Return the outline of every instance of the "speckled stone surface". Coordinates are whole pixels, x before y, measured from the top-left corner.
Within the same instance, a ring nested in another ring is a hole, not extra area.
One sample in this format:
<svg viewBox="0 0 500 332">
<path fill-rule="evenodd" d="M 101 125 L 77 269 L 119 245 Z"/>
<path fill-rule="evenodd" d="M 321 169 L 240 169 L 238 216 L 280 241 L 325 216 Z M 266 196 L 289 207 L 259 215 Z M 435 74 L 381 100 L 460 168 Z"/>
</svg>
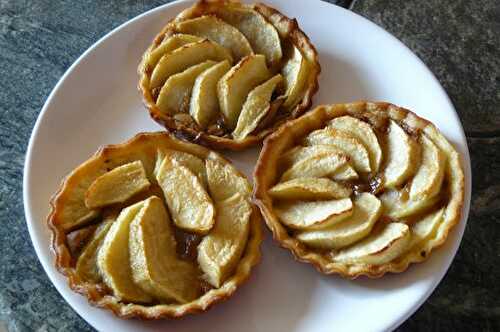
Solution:
<svg viewBox="0 0 500 332">
<path fill-rule="evenodd" d="M 500 252 L 500 160 L 500 64 L 500 3 L 496 0 L 434 0 L 418 1 L 358 0 L 353 3 L 348 0 L 331 1 L 352 9 L 381 25 L 402 40 L 426 62 L 444 86 L 455 104 L 466 130 L 472 159 L 474 178 L 472 205 L 470 219 L 460 251 L 446 277 L 434 293 L 418 312 L 398 329 L 402 331 L 500 331 L 500 270 L 498 263 Z M 126 1 L 118 0 L 0 0 L 0 224 L 0 320 L 10 331 L 92 331 L 91 327 L 68 306 L 48 280 L 33 250 L 24 219 L 22 196 L 22 171 L 27 143 L 37 116 L 46 98 L 57 81 L 74 60 L 98 39 L 114 27 L 143 12 L 166 2 L 158 0 Z"/>
</svg>

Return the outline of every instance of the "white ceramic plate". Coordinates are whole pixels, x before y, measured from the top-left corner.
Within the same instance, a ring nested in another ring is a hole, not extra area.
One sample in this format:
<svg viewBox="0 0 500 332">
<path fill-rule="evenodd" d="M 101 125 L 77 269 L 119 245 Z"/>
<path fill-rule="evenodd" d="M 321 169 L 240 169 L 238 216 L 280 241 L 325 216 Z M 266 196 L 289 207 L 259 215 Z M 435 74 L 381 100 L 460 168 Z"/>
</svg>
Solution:
<svg viewBox="0 0 500 332">
<path fill-rule="evenodd" d="M 37 121 L 29 144 L 24 173 L 24 199 L 27 224 L 37 254 L 50 279 L 67 302 L 86 320 L 98 330 L 111 331 L 163 330 L 168 331 L 332 331 L 377 331 L 393 329 L 413 313 L 429 296 L 445 274 L 458 248 L 466 223 L 470 200 L 470 164 L 466 141 L 459 119 L 448 97 L 433 75 L 416 56 L 394 37 L 372 23 L 349 11 L 320 1 L 305 1 L 265 0 L 290 17 L 297 17 L 301 27 L 311 39 L 318 50 L 322 69 L 319 94 L 315 96 L 315 104 L 351 101 L 361 99 L 388 101 L 410 109 L 434 122 L 462 154 L 467 182 L 463 218 L 442 248 L 436 251 L 426 263 L 412 266 L 407 272 L 397 275 L 388 275 L 378 280 L 361 279 L 348 281 L 335 276 L 324 276 L 314 270 L 311 265 L 295 262 L 290 254 L 273 243 L 268 231 L 263 247 L 263 262 L 254 270 L 250 280 L 229 301 L 217 305 L 205 314 L 186 317 L 182 320 L 150 322 L 117 319 L 108 311 L 91 307 L 83 297 L 70 291 L 65 278 L 54 269 L 54 256 L 49 249 L 50 235 L 45 223 L 49 208 L 49 199 L 58 187 L 62 178 L 104 144 L 123 142 L 139 132 L 159 130 L 143 107 L 137 88 L 136 67 L 143 51 L 165 22 L 187 6 L 189 2 L 177 2 L 154 9 L 124 24 L 104 37 L 81 56 L 65 74 L 50 95 Z M 250 177 L 256 160 L 258 148 L 247 152 L 226 154 Z"/>
</svg>

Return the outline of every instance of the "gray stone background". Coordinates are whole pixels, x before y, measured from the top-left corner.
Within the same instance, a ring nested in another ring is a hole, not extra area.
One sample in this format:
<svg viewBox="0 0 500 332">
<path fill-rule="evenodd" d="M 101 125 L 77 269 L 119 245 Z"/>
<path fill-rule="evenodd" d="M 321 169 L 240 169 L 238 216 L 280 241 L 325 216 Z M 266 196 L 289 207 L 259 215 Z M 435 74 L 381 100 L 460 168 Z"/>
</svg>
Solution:
<svg viewBox="0 0 500 332">
<path fill-rule="evenodd" d="M 377 23 L 399 38 L 423 59 L 444 86 L 458 111 L 466 133 L 472 160 L 473 178 L 473 194 L 469 221 L 460 250 L 445 278 L 427 302 L 406 322 L 400 327 L 399 331 L 500 331 L 500 154 L 500 10 L 500 2 L 495 0 L 333 0 L 329 1 L 347 7 Z M 47 278 L 33 250 L 24 219 L 22 197 L 22 172 L 25 152 L 31 131 L 43 103 L 60 77 L 78 56 L 108 31 L 141 13 L 169 1 L 153 0 L 0 0 L 0 270 L 0 321 L 9 331 L 92 331 L 91 327 L 66 304 Z"/>
</svg>

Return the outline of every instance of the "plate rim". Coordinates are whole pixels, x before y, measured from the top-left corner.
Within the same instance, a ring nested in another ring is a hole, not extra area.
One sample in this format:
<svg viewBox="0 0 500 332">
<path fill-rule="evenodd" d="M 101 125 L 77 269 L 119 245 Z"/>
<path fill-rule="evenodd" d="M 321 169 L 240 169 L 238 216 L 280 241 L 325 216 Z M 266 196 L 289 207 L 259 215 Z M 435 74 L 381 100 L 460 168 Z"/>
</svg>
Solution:
<svg viewBox="0 0 500 332">
<path fill-rule="evenodd" d="M 31 168 L 34 146 L 37 140 L 41 123 L 51 104 L 57 91 L 80 63 L 95 49 L 105 42 L 108 38 L 124 29 L 130 24 L 154 13 L 183 3 L 188 4 L 194 0 L 176 0 L 150 9 L 122 23 L 104 35 L 86 49 L 68 68 L 58 81 L 46 99 L 33 127 L 26 150 L 23 171 L 23 202 L 25 219 L 32 244 L 38 259 L 50 281 L 67 304 L 89 325 L 96 329 L 98 328 L 72 305 L 67 295 L 62 290 L 63 285 L 56 280 L 56 274 L 52 273 L 50 264 L 41 259 L 42 254 L 40 249 L 42 245 L 37 236 L 33 226 L 34 221 L 31 212 L 30 196 Z M 465 183 L 464 202 L 460 221 L 456 226 L 457 238 L 455 246 L 444 262 L 446 266 L 440 273 L 439 277 L 433 285 L 426 290 L 414 304 L 391 325 L 387 326 L 387 330 L 394 330 L 403 323 L 419 309 L 442 281 L 447 273 L 462 243 L 464 231 L 467 226 L 469 216 L 471 199 L 472 177 L 469 148 L 461 120 L 453 103 L 443 87 L 435 75 L 420 58 L 413 51 L 394 35 L 362 15 L 337 5 L 320 0 L 316 0 L 314 5 L 320 4 L 335 6 L 339 11 L 355 20 L 360 20 L 369 25 L 371 30 L 374 30 L 395 42 L 398 47 L 415 60 L 427 73 L 440 89 L 439 93 L 443 96 L 445 102 L 453 112 L 454 119 L 460 124 L 459 135 L 464 148 L 461 154 L 462 164 L 466 178 Z M 311 109 L 318 105 L 314 102 Z"/>
</svg>

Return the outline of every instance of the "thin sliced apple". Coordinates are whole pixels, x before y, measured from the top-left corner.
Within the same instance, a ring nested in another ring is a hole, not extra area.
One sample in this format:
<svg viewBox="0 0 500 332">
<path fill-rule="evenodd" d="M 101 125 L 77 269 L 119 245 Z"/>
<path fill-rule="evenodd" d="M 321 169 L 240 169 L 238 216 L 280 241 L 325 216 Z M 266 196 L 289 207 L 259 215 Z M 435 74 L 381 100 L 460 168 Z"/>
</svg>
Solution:
<svg viewBox="0 0 500 332">
<path fill-rule="evenodd" d="M 245 177 L 238 172 L 232 165 L 222 160 L 215 154 L 211 153 L 205 161 L 208 186 L 211 197 L 216 203 L 227 199 L 233 196 L 237 193 L 239 193 L 246 197 L 250 196 L 252 188 L 250 184 Z"/>
<path fill-rule="evenodd" d="M 200 127 L 205 128 L 216 120 L 219 111 L 219 101 L 217 95 L 217 84 L 220 79 L 231 67 L 229 61 L 224 60 L 206 70 L 196 78 L 193 87 L 191 97 L 189 113 Z"/>
<path fill-rule="evenodd" d="M 97 255 L 97 265 L 105 283 L 108 287 L 112 289 L 115 297 L 122 301 L 137 303 L 148 303 L 152 300 L 151 296 L 136 285 L 133 280 L 131 267 L 129 263 L 130 254 L 129 249 L 129 235 L 130 225 L 144 205 L 144 201 L 142 201 L 122 210 L 122 211 L 107 233 Z"/>
<path fill-rule="evenodd" d="M 413 248 L 419 245 L 425 240 L 430 239 L 437 230 L 440 224 L 442 223 L 444 214 L 444 208 L 432 213 L 417 221 L 410 225 L 410 230 L 412 234 L 412 238 L 408 248 Z"/>
<path fill-rule="evenodd" d="M 147 57 L 147 62 L 150 68 L 154 68 L 163 55 L 169 53 L 178 48 L 187 44 L 201 41 L 203 39 L 199 37 L 191 35 L 183 34 L 176 34 L 163 40 L 161 44 L 149 53 Z"/>
<path fill-rule="evenodd" d="M 207 234 L 214 225 L 215 217 L 215 208 L 210 198 L 198 177 L 186 167 L 178 163 L 174 159 L 169 162 L 162 162 L 156 176 L 158 183 L 162 189 L 171 215 L 176 226 L 190 232 L 201 234 Z"/>
<path fill-rule="evenodd" d="M 269 190 L 270 196 L 276 199 L 298 200 L 321 199 L 337 199 L 349 197 L 353 191 L 350 188 L 326 178 L 305 178 L 297 178 L 285 182 L 279 183 L 270 189 Z"/>
<path fill-rule="evenodd" d="M 384 187 L 389 188 L 394 188 L 402 184 L 414 173 L 418 159 L 418 147 L 414 141 L 409 136 L 398 124 L 391 120 L 389 125 L 386 143 L 386 151 L 385 155 L 387 159 L 385 167 L 383 171 Z"/>
<path fill-rule="evenodd" d="M 190 67 L 182 72 L 169 77 L 161 89 L 157 99 L 156 104 L 161 111 L 166 114 L 173 115 L 179 113 L 186 113 L 189 109 L 191 97 L 191 92 L 196 78 L 204 71 L 216 64 L 214 61 L 209 60 Z"/>
<path fill-rule="evenodd" d="M 348 248 L 341 251 L 335 256 L 335 261 L 350 264 L 359 263 L 363 264 L 378 265 L 384 264 L 389 262 L 396 258 L 406 251 L 411 239 L 411 235 L 408 225 L 401 223 L 388 223 L 381 232 L 373 234 L 360 242 Z"/>
<path fill-rule="evenodd" d="M 206 38 L 213 41 L 230 50 L 236 61 L 252 53 L 252 48 L 249 42 L 243 34 L 238 29 L 218 18 L 215 16 L 207 15 L 183 21 L 177 22 L 175 27 L 177 31 L 184 33 Z"/>
<path fill-rule="evenodd" d="M 232 63 L 233 60 L 231 54 L 225 48 L 218 44 L 206 39 L 201 41 L 184 45 L 163 56 L 162 57 L 154 69 L 151 76 L 151 88 L 156 88 L 162 86 L 170 76 L 181 72 L 192 66 L 208 60 L 219 61 L 227 60 Z"/>
<path fill-rule="evenodd" d="M 271 109 L 271 98 L 273 93 L 277 86 L 281 83 L 283 79 L 281 75 L 277 74 L 262 84 L 254 88 L 248 95 L 247 99 L 243 105 L 242 110 L 238 118 L 236 127 L 232 134 L 236 141 L 244 139 L 246 137 L 255 130 L 263 118 L 268 114 Z"/>
<path fill-rule="evenodd" d="M 310 146 L 321 145 L 330 145 L 342 150 L 346 154 L 350 157 L 352 164 L 357 171 L 366 173 L 371 171 L 369 152 L 359 140 L 348 133 L 328 128 L 312 131 L 305 139 L 305 143 Z"/>
<path fill-rule="evenodd" d="M 163 163 L 168 163 L 174 160 L 179 164 L 185 166 L 197 176 L 206 189 L 207 183 L 207 179 L 204 161 L 200 158 L 190 153 L 185 152 L 177 150 L 169 149 L 162 149 L 157 151 L 157 157 L 154 171 L 153 172 L 156 177 Z"/>
<path fill-rule="evenodd" d="M 143 290 L 157 299 L 170 302 L 185 303 L 192 301 L 200 295 L 201 291 L 200 283 L 197 279 L 198 274 L 194 265 L 185 261 L 178 259 L 176 255 L 176 243 L 168 214 L 160 198 L 153 196 L 144 201 L 144 205 L 130 225 L 129 239 L 130 263 L 134 282 Z"/>
<path fill-rule="evenodd" d="M 270 23 L 260 14 L 256 10 L 244 8 L 238 5 L 229 5 L 231 4 L 218 8 L 215 13 L 216 15 L 242 32 L 250 43 L 253 50 L 256 54 L 263 54 L 271 67 L 279 63 L 282 57 L 281 41 L 278 33 L 275 27 Z"/>
<path fill-rule="evenodd" d="M 359 178 L 358 174 L 350 164 L 344 164 L 346 165 L 342 166 L 338 169 L 330 176 L 333 180 L 338 181 L 348 181 L 355 180 Z"/>
<path fill-rule="evenodd" d="M 91 239 L 85 247 L 78 258 L 76 266 L 76 274 L 86 282 L 95 283 L 102 281 L 102 278 L 99 272 L 97 265 L 97 256 L 98 250 L 103 242 L 105 237 L 109 230 L 114 220 L 109 220 L 103 222 L 96 230 L 94 234 Z"/>
<path fill-rule="evenodd" d="M 345 220 L 331 227 L 326 228 L 322 230 L 312 231 L 305 231 L 298 234 L 297 239 L 311 247 L 325 249 L 339 249 L 349 245 L 367 236 L 371 231 L 374 225 L 382 213 L 382 204 L 374 195 L 367 193 L 362 193 L 354 199 L 353 206 L 354 204 L 353 212 L 351 216 Z"/>
<path fill-rule="evenodd" d="M 91 209 L 124 202 L 136 194 L 149 188 L 150 184 L 147 178 L 146 173 L 141 161 L 135 161 L 118 167 L 98 177 L 89 187 L 85 195 L 85 205 Z"/>
<path fill-rule="evenodd" d="M 416 214 L 424 212 L 427 209 L 433 206 L 440 200 L 440 196 L 436 195 L 428 198 L 413 200 L 408 198 L 407 191 L 406 193 L 404 189 L 399 191 L 397 190 L 387 190 L 379 197 L 383 204 L 385 212 L 389 217 L 396 219 L 407 217 Z"/>
<path fill-rule="evenodd" d="M 356 118 L 349 116 L 344 116 L 333 119 L 329 122 L 328 127 L 345 132 L 357 139 L 365 146 L 369 153 L 371 170 L 374 173 L 378 171 L 382 160 L 382 151 L 376 135 L 369 124 Z"/>
<path fill-rule="evenodd" d="M 295 178 L 306 177 L 328 177 L 332 175 L 341 167 L 348 163 L 349 159 L 345 154 L 334 154 L 326 153 L 313 156 L 299 161 L 291 166 L 288 170 L 284 172 L 281 178 L 281 181 L 287 181 Z"/>
<path fill-rule="evenodd" d="M 243 105 L 250 91 L 270 77 L 270 73 L 266 65 L 265 58 L 262 54 L 250 55 L 241 59 L 239 63 L 232 67 L 219 81 L 217 87 L 217 93 L 220 105 L 220 109 L 223 115 L 226 126 L 231 129 L 235 128 Z"/>
<path fill-rule="evenodd" d="M 298 104 L 305 90 L 304 87 L 307 81 L 309 74 L 309 65 L 306 58 L 304 58 L 299 49 L 293 45 L 290 51 L 291 55 L 284 65 L 281 71 L 282 74 L 285 79 L 285 86 L 286 88 L 285 93 L 286 99 L 283 105 L 286 109 L 291 110 Z"/>
<path fill-rule="evenodd" d="M 422 156 L 421 163 L 416 171 L 415 176 L 413 177 L 410 189 L 410 198 L 414 200 L 428 198 L 434 196 L 440 192 L 441 186 L 444 178 L 444 174 L 446 158 L 445 154 L 428 138 L 424 134 L 420 138 L 422 149 Z"/>
<path fill-rule="evenodd" d="M 204 238 L 198 246 L 198 255 L 197 260 L 200 267 L 204 274 L 204 278 L 214 287 L 219 288 L 235 269 L 246 246 L 250 225 L 250 217 L 252 212 L 252 208 L 245 196 L 236 193 L 235 195 L 216 204 L 217 216 L 215 226 L 211 232 Z"/>
<path fill-rule="evenodd" d="M 275 205 L 275 210 L 277 215 L 283 224 L 291 228 L 296 229 L 303 230 L 320 229 L 331 226 L 340 222 L 351 216 L 353 211 L 353 206 L 350 197 L 337 200 L 317 201 L 282 201 Z"/>
</svg>

